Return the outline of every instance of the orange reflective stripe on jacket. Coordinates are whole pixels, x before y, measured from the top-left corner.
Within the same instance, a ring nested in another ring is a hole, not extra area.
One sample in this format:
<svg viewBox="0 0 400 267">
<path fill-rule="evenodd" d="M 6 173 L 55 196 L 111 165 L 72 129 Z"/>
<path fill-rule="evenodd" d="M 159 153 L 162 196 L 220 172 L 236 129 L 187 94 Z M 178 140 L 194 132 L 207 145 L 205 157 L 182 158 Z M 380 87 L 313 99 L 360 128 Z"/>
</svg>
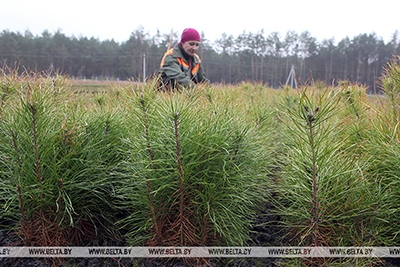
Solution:
<svg viewBox="0 0 400 267">
<path fill-rule="evenodd" d="M 173 53 L 173 48 L 168 50 L 167 50 L 164 55 L 160 63 L 160 68 L 162 68 L 164 64 L 166 56 L 174 54 Z"/>
<path fill-rule="evenodd" d="M 177 58 L 177 60 L 179 64 L 180 65 L 184 67 L 189 68 L 189 65 L 181 58 Z"/>
<path fill-rule="evenodd" d="M 194 54 L 194 55 L 198 60 L 198 64 L 195 65 L 192 70 L 192 74 L 193 74 L 197 73 L 200 68 L 201 59 L 200 58 L 197 54 Z"/>
<path fill-rule="evenodd" d="M 197 73 L 200 68 L 200 61 L 201 63 L 200 57 L 196 54 L 193 55 L 198 59 L 198 64 L 195 65 L 191 71 L 192 76 L 193 75 Z M 168 50 L 167 50 L 164 55 L 162 59 L 160 64 L 160 68 L 162 68 L 164 64 L 166 56 L 174 54 L 173 53 L 173 48 Z M 179 65 L 185 67 L 185 68 L 189 68 L 189 65 L 183 60 L 184 59 L 179 57 L 177 60 Z"/>
<path fill-rule="evenodd" d="M 200 58 L 196 53 L 195 55 L 198 59 L 198 64 L 196 64 L 193 68 L 191 72 L 192 72 L 192 75 L 196 74 L 200 68 L 200 62 L 201 62 Z"/>
</svg>

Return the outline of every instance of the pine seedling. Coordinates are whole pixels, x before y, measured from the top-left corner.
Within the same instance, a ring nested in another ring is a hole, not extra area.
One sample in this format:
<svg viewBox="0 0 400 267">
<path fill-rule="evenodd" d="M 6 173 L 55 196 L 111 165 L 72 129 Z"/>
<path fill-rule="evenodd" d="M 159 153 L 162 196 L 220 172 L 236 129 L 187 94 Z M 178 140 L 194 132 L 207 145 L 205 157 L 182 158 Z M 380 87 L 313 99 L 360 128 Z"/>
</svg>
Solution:
<svg viewBox="0 0 400 267">
<path fill-rule="evenodd" d="M 398 223 L 400 220 L 399 212 L 400 194 L 399 188 L 400 180 L 400 172 L 398 167 L 400 162 L 399 127 L 399 114 L 400 72 L 399 57 L 394 57 L 388 64 L 385 70 L 385 74 L 381 79 L 381 83 L 384 95 L 376 111 L 376 116 L 372 121 L 372 129 L 369 136 L 368 141 L 365 146 L 369 156 L 369 163 L 368 175 L 369 179 L 375 183 L 374 193 L 379 201 L 374 218 L 375 220 L 375 227 L 374 231 L 381 244 L 388 246 L 399 244 L 400 238 L 400 232 L 398 228 Z"/>
<path fill-rule="evenodd" d="M 5 109 L 2 131 L 3 138 L 1 156 L 9 167 L 2 169 L 2 176 L 6 179 L 8 196 L 2 201 L 2 205 L 7 208 L 7 216 L 19 220 L 15 222 L 23 243 L 41 246 L 58 246 L 74 244 L 78 245 L 96 234 L 96 230 L 102 223 L 111 221 L 113 216 L 109 207 L 112 194 L 112 183 L 111 174 L 121 149 L 112 149 L 117 145 L 116 141 L 120 140 L 119 134 L 125 131 L 118 130 L 119 124 L 114 122 L 114 118 L 110 116 L 95 120 L 95 125 L 86 117 L 87 127 L 82 126 L 83 115 L 67 108 L 68 96 L 61 92 L 53 78 L 47 79 L 38 75 L 33 79 L 21 84 L 20 101 L 16 101 Z"/>
<path fill-rule="evenodd" d="M 343 246 L 369 243 L 371 237 L 365 234 L 368 228 L 369 218 L 374 204 L 369 192 L 370 185 L 363 175 L 364 171 L 363 166 L 352 155 L 352 151 L 346 146 L 345 123 L 336 116 L 341 109 L 340 93 L 328 89 L 324 91 L 314 91 L 305 89 L 300 92 L 298 98 L 291 96 L 286 99 L 291 99 L 289 107 L 285 101 L 279 108 L 281 119 L 287 127 L 282 136 L 282 143 L 284 147 L 285 154 L 281 156 L 281 170 L 277 184 L 279 197 L 276 206 L 288 231 L 287 240 L 290 244 L 308 246 Z"/>
<path fill-rule="evenodd" d="M 392 125 L 397 125 L 400 120 L 400 102 L 399 98 L 400 92 L 400 63 L 399 65 L 400 60 L 400 56 L 394 56 L 391 61 L 387 63 L 387 65 L 384 69 L 384 74 L 381 78 L 380 81 L 383 93 L 384 93 L 386 102 L 387 102 L 390 113 L 388 113 Z"/>
<path fill-rule="evenodd" d="M 136 237 L 148 237 L 147 244 L 180 245 L 245 244 L 249 236 L 252 217 L 265 192 L 262 191 L 266 176 L 256 171 L 265 166 L 255 156 L 260 150 L 259 143 L 252 143 L 253 133 L 250 125 L 244 124 L 235 117 L 235 111 L 231 109 L 233 103 L 216 105 L 194 92 L 175 94 L 161 94 L 155 95 L 145 91 L 143 95 L 138 94 L 134 100 L 136 107 L 132 117 L 132 137 L 126 142 L 132 158 L 125 164 L 132 174 L 125 178 L 129 185 L 121 189 L 121 196 L 129 203 L 128 208 L 133 214 L 121 222 L 126 226 L 130 225 L 128 236 L 132 242 L 140 242 Z"/>
</svg>

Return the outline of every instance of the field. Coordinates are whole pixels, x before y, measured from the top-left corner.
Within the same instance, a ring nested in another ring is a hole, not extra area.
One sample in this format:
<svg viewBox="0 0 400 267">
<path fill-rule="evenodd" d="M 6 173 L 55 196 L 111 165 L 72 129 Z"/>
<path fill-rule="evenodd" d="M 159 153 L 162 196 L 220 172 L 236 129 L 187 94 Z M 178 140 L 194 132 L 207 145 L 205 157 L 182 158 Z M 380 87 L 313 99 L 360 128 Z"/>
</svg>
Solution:
<svg viewBox="0 0 400 267">
<path fill-rule="evenodd" d="M 385 94 L 381 96 L 367 95 L 365 86 L 343 82 L 335 88 L 318 85 L 295 89 L 271 89 L 261 84 L 243 83 L 235 85 L 208 85 L 177 93 L 160 93 L 155 90 L 155 80 L 146 83 L 70 81 L 65 77 L 5 69 L 1 71 L 0 126 L 0 236 L 7 234 L 14 245 L 39 246 L 88 246 L 92 244 L 142 246 L 393 246 L 400 244 L 400 186 L 400 142 L 398 130 L 400 115 L 400 67 L 394 59 L 388 66 L 380 82 Z M 212 260 L 198 259 L 184 261 L 185 265 L 238 266 L 375 266 L 395 266 L 396 260 L 369 258 L 316 258 L 312 259 L 290 259 Z M 134 259 L 124 266 L 150 266 L 154 263 Z M 71 266 L 71 261 L 55 260 L 48 264 Z M 159 260 L 165 266 L 176 264 Z"/>
</svg>

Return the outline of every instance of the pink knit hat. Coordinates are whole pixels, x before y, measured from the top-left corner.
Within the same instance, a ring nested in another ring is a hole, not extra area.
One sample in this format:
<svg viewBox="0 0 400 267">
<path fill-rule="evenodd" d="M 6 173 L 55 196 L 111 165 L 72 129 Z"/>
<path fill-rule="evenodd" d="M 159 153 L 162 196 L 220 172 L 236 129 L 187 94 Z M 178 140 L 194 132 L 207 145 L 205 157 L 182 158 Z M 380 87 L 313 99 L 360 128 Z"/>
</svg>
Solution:
<svg viewBox="0 0 400 267">
<path fill-rule="evenodd" d="M 197 30 L 196 30 L 192 28 L 186 28 L 183 32 L 181 36 L 181 39 L 180 44 L 182 44 L 188 41 L 196 41 L 200 42 L 201 38 L 200 39 L 200 35 Z"/>
</svg>

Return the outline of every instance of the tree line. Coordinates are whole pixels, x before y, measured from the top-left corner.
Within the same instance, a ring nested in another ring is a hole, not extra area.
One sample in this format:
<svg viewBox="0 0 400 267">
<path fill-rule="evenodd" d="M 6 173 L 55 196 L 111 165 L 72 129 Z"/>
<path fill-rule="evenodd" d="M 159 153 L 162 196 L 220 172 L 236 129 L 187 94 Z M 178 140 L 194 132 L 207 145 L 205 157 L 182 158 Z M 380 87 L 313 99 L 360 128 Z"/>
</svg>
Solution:
<svg viewBox="0 0 400 267">
<path fill-rule="evenodd" d="M 233 83 L 244 81 L 260 82 L 274 88 L 284 85 L 292 68 L 295 70 L 295 78 L 298 84 L 321 82 L 325 84 L 334 84 L 344 80 L 359 83 L 367 86 L 370 92 L 376 92 L 380 90 L 376 82 L 388 60 L 400 53 L 400 40 L 397 30 L 393 35 L 390 41 L 386 42 L 375 34 L 361 34 L 352 38 L 347 37 L 337 42 L 333 38 L 319 41 L 307 31 L 300 33 L 289 31 L 283 36 L 276 32 L 266 34 L 263 30 L 256 32 L 244 32 L 236 37 L 225 33 L 212 43 L 202 32 L 202 44 L 198 52 L 202 58 L 206 75 L 212 82 Z M 133 79 L 142 80 L 144 75 L 148 77 L 157 74 L 160 61 L 167 48 L 175 45 L 179 40 L 180 34 L 173 31 L 167 34 L 158 32 L 152 36 L 141 27 L 132 32 L 128 40 L 120 43 L 113 40 L 101 40 L 95 38 L 67 36 L 59 31 L 52 33 L 46 30 L 39 36 L 34 36 L 29 30 L 23 34 L 5 30 L 0 33 L 0 62 L 8 66 L 16 64 L 24 69 L 55 71 L 66 74 L 74 78 L 97 79 L 116 79 L 120 80 Z"/>
</svg>

